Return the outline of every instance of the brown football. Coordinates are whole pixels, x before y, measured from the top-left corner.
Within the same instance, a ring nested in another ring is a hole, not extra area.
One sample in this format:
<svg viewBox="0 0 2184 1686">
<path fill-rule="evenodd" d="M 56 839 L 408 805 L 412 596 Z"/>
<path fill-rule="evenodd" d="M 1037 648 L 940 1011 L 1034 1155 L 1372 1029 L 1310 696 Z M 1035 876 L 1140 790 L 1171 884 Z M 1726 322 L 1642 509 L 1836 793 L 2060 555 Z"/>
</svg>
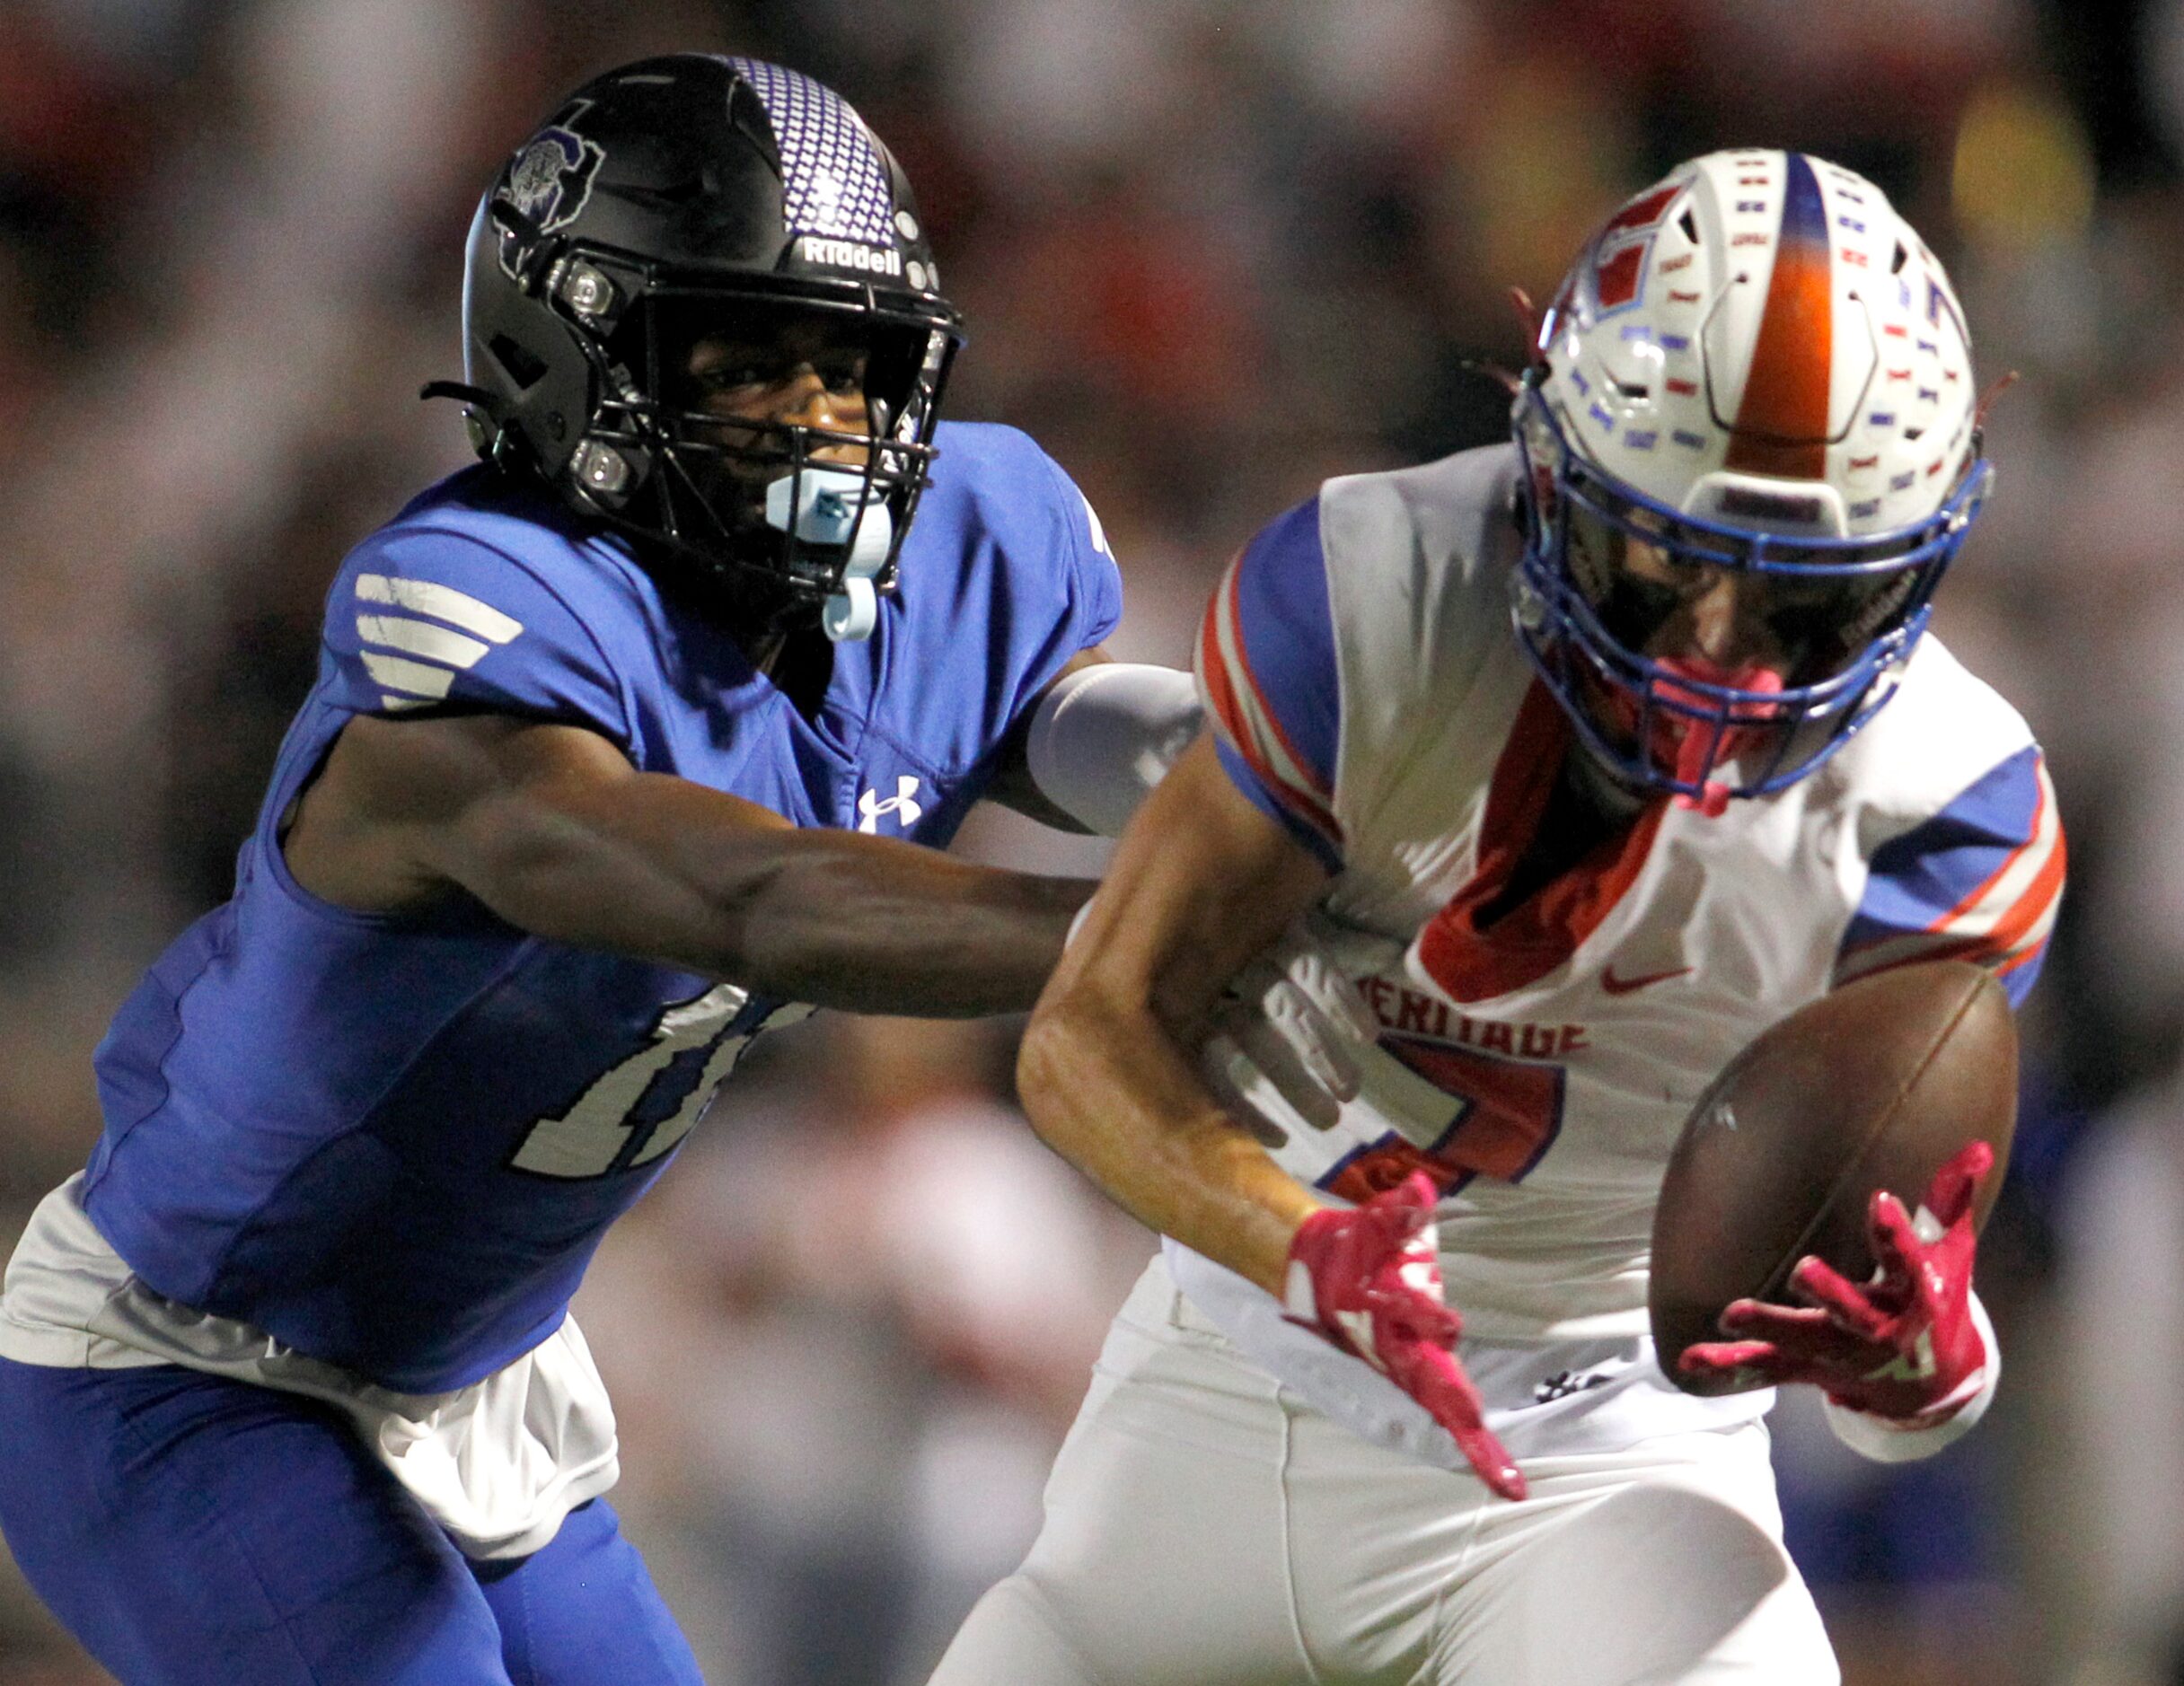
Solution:
<svg viewBox="0 0 2184 1686">
<path fill-rule="evenodd" d="M 1977 1190 L 1975 1220 L 1984 1225 L 2005 1168 L 2016 1112 L 2017 1053 L 2013 1022 L 2005 992 L 1986 970 L 1961 962 L 1928 962 L 1881 972 L 1844 986 L 1776 1023 L 1739 1053 L 1689 1113 L 1669 1164 L 1652 1229 L 1649 1311 L 1661 1367 L 1674 1383 L 1694 1392 L 1731 1392 L 1733 1386 L 1679 1376 L 1676 1361 L 1688 1344 L 1724 1339 L 1715 1320 L 1735 1298 L 1784 1301 L 1790 1270 L 1801 1257 L 1815 1253 L 1855 1282 L 1872 1273 L 1866 1216 L 1871 1194 L 1887 1189 L 1914 1210 L 1937 1170 L 1974 1138 L 1989 1142 L 1997 1162 Z"/>
</svg>

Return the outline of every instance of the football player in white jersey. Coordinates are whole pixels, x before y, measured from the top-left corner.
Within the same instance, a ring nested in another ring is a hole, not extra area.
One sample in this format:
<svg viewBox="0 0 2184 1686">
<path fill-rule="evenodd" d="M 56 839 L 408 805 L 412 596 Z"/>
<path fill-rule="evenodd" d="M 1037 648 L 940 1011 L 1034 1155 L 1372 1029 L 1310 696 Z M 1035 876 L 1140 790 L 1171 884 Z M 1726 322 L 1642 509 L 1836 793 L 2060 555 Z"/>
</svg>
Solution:
<svg viewBox="0 0 2184 1686">
<path fill-rule="evenodd" d="M 1337 479 L 1247 544 L 1220 585 L 1202 634 L 1199 679 L 1214 724 L 1139 814 L 1029 1025 L 1019 1076 L 1043 1136 L 1170 1241 L 1120 1315 L 1048 1490 L 1046 1526 L 1023 1567 L 982 1602 L 939 1669 L 943 1686 L 1330 1682 L 1834 1682 L 1836 1669 L 1811 1601 L 1782 1547 L 1759 1389 L 1704 1399 L 1678 1391 L 1655 1364 L 1644 1311 L 1651 1215 L 1681 1120 L 1713 1077 L 1761 1029 L 1852 977 L 1943 956 L 1988 965 L 2019 1000 L 2037 973 L 2063 883 L 2064 843 L 2038 747 L 2013 710 L 1925 634 L 1931 595 L 1988 491 L 1963 317 L 1941 265 L 1871 182 L 1808 155 L 1754 150 L 1692 160 L 1607 220 L 1548 311 L 1513 410 L 1513 442 L 1405 470 Z M 1810 1260 L 1794 1276 L 1800 1308 L 1738 1304 L 1688 1367 L 1824 1388 L 1838 1433 L 1871 1457 L 1922 1456 L 1972 1426 L 1993 1393 L 2000 1354 L 1971 1287 L 1970 1195 L 1988 1164 L 1977 1145 L 1925 1189 L 1875 1201 L 1876 1279 L 1853 1286 Z M 1227 979 L 1313 906 L 1357 943 L 1356 970 L 1381 1025 L 1357 1094 L 1325 1129 L 1279 1109 L 1242 1128 L 1184 1056 Z"/>
</svg>

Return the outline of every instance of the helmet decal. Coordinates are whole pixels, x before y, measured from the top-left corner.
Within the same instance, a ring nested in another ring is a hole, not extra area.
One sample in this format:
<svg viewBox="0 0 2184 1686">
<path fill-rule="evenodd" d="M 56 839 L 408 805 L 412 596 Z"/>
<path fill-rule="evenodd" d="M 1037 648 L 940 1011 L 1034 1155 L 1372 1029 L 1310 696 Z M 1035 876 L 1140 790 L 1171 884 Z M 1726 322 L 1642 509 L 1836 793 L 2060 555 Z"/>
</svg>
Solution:
<svg viewBox="0 0 2184 1686">
<path fill-rule="evenodd" d="M 519 151 L 508 170 L 506 182 L 495 198 L 512 206 L 544 234 L 572 224 L 589 198 L 592 184 L 605 154 L 599 145 L 557 123 L 542 129 Z M 573 121 L 587 101 L 567 114 Z"/>
<path fill-rule="evenodd" d="M 807 76 L 780 66 L 747 58 L 729 60 L 756 91 L 774 131 L 784 178 L 785 219 L 791 233 L 856 241 L 893 251 L 894 242 L 889 176 L 862 121 L 841 97 Z"/>
<path fill-rule="evenodd" d="M 1597 313 L 1604 316 L 1640 303 L 1653 232 L 1669 204 L 1681 194 L 1683 184 L 1678 182 L 1642 196 L 1620 210 L 1604 228 L 1598 241 L 1591 273 Z"/>
<path fill-rule="evenodd" d="M 1829 426 L 1831 373 L 1835 361 L 1830 241 L 1821 191 L 1810 163 L 1803 154 L 1787 154 L 1786 178 L 1774 266 L 1750 365 L 1723 465 L 1730 470 L 1799 479 L 1819 479 L 1825 473 Z M 1764 206 L 1765 200 L 1746 200 L 1741 205 Z"/>
</svg>

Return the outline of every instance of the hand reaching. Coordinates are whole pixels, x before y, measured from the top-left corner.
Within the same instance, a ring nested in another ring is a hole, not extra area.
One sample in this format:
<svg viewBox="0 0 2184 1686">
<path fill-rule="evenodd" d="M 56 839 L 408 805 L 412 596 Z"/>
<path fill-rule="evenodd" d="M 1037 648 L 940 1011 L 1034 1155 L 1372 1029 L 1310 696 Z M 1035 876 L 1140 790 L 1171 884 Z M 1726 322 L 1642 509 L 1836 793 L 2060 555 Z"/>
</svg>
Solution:
<svg viewBox="0 0 2184 1686">
<path fill-rule="evenodd" d="M 1915 1219 L 1892 1193 L 1876 1192 L 1868 1209 L 1871 1249 L 1879 1267 L 1871 1282 L 1855 1286 L 1815 1256 L 1801 1259 L 1791 1274 L 1790 1287 L 1805 1305 L 1783 1306 L 1747 1299 L 1731 1303 L 1720 1321 L 1733 1339 L 1686 1348 L 1678 1364 L 1686 1374 L 1727 1376 L 1740 1371 L 1774 1383 L 1803 1383 L 1821 1387 L 1836 1404 L 1905 1427 L 1925 1427 L 1949 1419 L 1981 1392 L 1989 1361 L 1986 1342 L 1969 1307 L 1974 1254 L 1973 1196 L 1995 1161 L 1988 1144 L 1974 1141 L 1936 1173 Z"/>
<path fill-rule="evenodd" d="M 1437 1257 L 1433 1184 L 1422 1172 L 1352 1208 L 1324 1208 L 1305 1221 L 1291 1243 L 1285 1299 L 1290 1316 L 1389 1376 L 1449 1431 L 1480 1479 L 1504 1498 L 1522 1499 L 1527 1481 L 1502 1444 L 1484 1424 L 1481 1400 L 1455 1354 L 1462 1321 L 1445 1303 Z"/>
<path fill-rule="evenodd" d="M 1402 944 L 1338 927 L 1323 915 L 1308 914 L 1293 924 L 1274 946 L 1245 968 L 1229 985 L 1201 1052 L 1201 1075 L 1234 1115 L 1274 1146 L 1299 1120 L 1315 1130 L 1334 1126 L 1342 1105 L 1360 1093 L 1361 1063 L 1377 1043 L 1379 1025 L 1352 977 L 1401 962 Z"/>
</svg>

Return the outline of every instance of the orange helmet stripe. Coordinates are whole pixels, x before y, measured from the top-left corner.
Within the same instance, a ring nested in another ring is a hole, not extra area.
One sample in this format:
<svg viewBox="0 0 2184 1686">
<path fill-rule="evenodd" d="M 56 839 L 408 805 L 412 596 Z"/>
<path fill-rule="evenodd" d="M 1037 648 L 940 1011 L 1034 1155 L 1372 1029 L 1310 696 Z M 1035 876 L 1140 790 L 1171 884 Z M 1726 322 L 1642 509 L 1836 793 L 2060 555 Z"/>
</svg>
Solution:
<svg viewBox="0 0 2184 1686">
<path fill-rule="evenodd" d="M 1801 154 L 1789 153 L 1776 257 L 1753 356 L 1725 461 L 1730 470 L 1784 478 L 1818 479 L 1824 474 L 1834 351 L 1832 323 L 1832 254 L 1822 191 L 1810 161 Z"/>
</svg>

